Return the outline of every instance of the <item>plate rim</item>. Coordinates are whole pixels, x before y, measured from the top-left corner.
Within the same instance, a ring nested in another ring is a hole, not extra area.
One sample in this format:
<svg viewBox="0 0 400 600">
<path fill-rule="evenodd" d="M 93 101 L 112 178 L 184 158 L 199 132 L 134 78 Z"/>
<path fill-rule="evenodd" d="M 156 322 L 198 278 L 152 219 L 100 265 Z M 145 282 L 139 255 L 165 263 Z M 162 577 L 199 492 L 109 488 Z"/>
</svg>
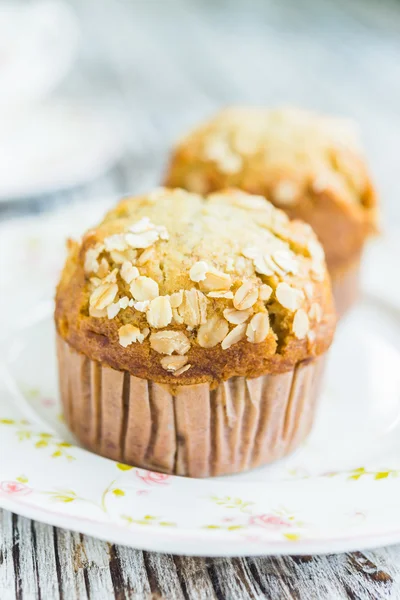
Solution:
<svg viewBox="0 0 400 600">
<path fill-rule="evenodd" d="M 230 543 L 225 539 L 221 540 L 213 539 L 209 536 L 203 540 L 196 539 L 186 540 L 180 536 L 168 535 L 167 531 L 153 530 L 148 529 L 144 532 L 139 529 L 140 525 L 133 525 L 129 531 L 117 527 L 113 524 L 82 522 L 76 517 L 59 515 L 42 509 L 16 502 L 0 495 L 0 508 L 4 509 L 24 517 L 52 526 L 87 535 L 106 542 L 127 546 L 137 550 L 179 555 L 202 557 L 215 557 L 274 556 L 337 554 L 396 544 L 400 542 L 400 529 L 391 532 L 387 531 L 381 533 L 363 534 L 352 537 L 340 537 L 336 539 L 320 540 L 309 538 L 290 542 L 285 540 L 277 541 L 249 542 L 243 539 L 237 540 L 232 539 Z M 199 552 L 192 547 L 200 543 L 209 545 L 207 552 Z M 226 546 L 232 546 L 232 541 L 241 545 L 233 552 Z"/>
<path fill-rule="evenodd" d="M 121 544 L 142 550 L 178 554 L 190 556 L 250 556 L 318 554 L 337 553 L 396 543 L 400 542 L 400 528 L 393 531 L 388 527 L 381 531 L 373 532 L 354 532 L 346 535 L 344 530 L 337 538 L 324 538 L 312 537 L 312 533 L 293 541 L 287 539 L 273 540 L 263 539 L 249 541 L 238 535 L 218 538 L 214 535 L 195 527 L 163 529 L 159 528 L 143 530 L 139 524 L 132 523 L 129 528 L 123 528 L 116 522 L 86 521 L 85 517 L 53 511 L 46 507 L 37 506 L 4 494 L 0 490 L 0 507 L 25 517 L 40 521 L 50 525 L 86 534 L 108 542 Z M 18 343 L 18 337 L 28 328 L 51 322 L 50 302 L 46 301 L 35 307 L 34 316 L 30 315 L 5 333 L 0 340 L 1 357 L 0 362 L 0 371 L 6 370 L 7 378 L 14 381 L 10 366 L 10 359 L 3 352 L 12 348 L 8 342 L 11 338 Z M 245 482 L 231 482 L 232 486 L 246 485 L 266 487 L 270 485 L 274 486 L 282 482 L 243 481 Z M 39 416 L 30 422 L 34 426 L 43 427 L 43 419 Z M 26 413 L 17 404 L 17 410 L 23 419 Z M 222 487 L 225 483 L 221 480 L 215 480 L 216 487 Z M 51 424 L 45 426 L 58 436 L 58 432 L 54 430 Z M 86 452 L 93 456 L 97 455 L 77 446 L 79 450 Z M 290 482 L 295 485 L 296 479 Z"/>
<path fill-rule="evenodd" d="M 306 537 L 301 537 L 294 542 L 287 539 L 274 540 L 266 539 L 249 541 L 236 534 L 229 539 L 221 533 L 218 539 L 218 532 L 207 532 L 195 527 L 165 529 L 161 528 L 148 529 L 134 523 L 128 528 L 119 527 L 117 522 L 86 521 L 76 515 L 50 511 L 47 507 L 31 504 L 0 492 L 0 507 L 20 515 L 54 526 L 83 533 L 106 541 L 125 545 L 142 550 L 196 556 L 224 556 L 228 557 L 251 556 L 315 554 L 337 553 L 368 548 L 400 542 L 400 530 L 383 524 L 380 531 L 359 532 L 348 530 L 346 536 L 343 528 L 339 537 L 316 538 L 311 531 Z M 28 325 L 32 325 L 32 318 L 28 316 L 23 322 L 13 322 L 11 327 L 6 328 L 5 334 L 0 338 L 0 351 L 5 350 L 8 339 L 16 334 L 20 335 Z M 40 223 L 40 217 L 28 216 L 14 221 L 14 225 L 20 225 L 23 229 L 27 223 Z M 37 320 L 50 319 L 49 300 L 47 303 Z M 268 486 L 269 482 L 252 482 L 241 481 L 240 485 L 253 484 Z M 50 219 L 59 219 L 59 209 L 45 216 Z M 77 204 L 63 208 L 66 213 L 77 211 Z M 9 361 L 2 352 L 1 363 L 8 365 Z M 111 193 L 105 200 L 111 199 Z M 1 225 L 7 226 L 7 221 Z M 37 420 L 31 424 L 38 424 Z"/>
</svg>

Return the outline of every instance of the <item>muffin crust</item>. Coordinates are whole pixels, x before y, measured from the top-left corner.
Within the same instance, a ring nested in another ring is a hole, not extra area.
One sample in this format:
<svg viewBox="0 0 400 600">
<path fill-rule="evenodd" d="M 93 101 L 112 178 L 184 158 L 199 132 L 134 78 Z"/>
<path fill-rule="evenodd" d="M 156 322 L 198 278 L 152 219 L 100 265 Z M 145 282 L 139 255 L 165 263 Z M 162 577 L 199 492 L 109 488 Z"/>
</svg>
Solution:
<svg viewBox="0 0 400 600">
<path fill-rule="evenodd" d="M 359 142 L 355 126 L 349 121 L 291 108 L 271 110 L 260 108 L 237 108 L 226 109 L 190 133 L 178 143 L 173 153 L 164 184 L 172 187 L 179 186 L 194 192 L 206 193 L 234 186 L 253 194 L 262 195 L 286 212 L 290 218 L 303 220 L 312 225 L 325 250 L 328 267 L 332 273 L 357 256 L 366 238 L 376 230 L 376 196 Z"/>
<path fill-rule="evenodd" d="M 161 189 L 145 196 L 123 199 L 96 228 L 87 232 L 81 242 L 70 242 L 68 257 L 57 289 L 55 318 L 58 333 L 75 350 L 102 364 L 138 377 L 176 386 L 207 382 L 212 386 L 233 376 L 255 377 L 288 371 L 296 364 L 324 353 L 331 343 L 336 320 L 322 249 L 309 226 L 298 221 L 289 222 L 285 214 L 261 198 L 234 189 L 205 197 L 180 190 Z"/>
</svg>

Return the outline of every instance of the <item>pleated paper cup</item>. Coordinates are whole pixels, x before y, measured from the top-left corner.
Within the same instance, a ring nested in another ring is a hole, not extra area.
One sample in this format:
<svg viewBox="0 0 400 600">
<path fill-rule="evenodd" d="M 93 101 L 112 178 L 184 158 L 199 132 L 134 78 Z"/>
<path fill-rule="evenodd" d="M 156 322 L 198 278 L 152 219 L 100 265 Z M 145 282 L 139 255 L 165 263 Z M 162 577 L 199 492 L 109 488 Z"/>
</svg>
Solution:
<svg viewBox="0 0 400 600">
<path fill-rule="evenodd" d="M 280 374 L 269 374 L 253 379 L 233 377 L 212 390 L 207 383 L 169 386 L 138 378 L 130 374 L 100 364 L 77 352 L 58 335 L 57 341 L 61 397 L 67 424 L 81 444 L 86 448 L 105 457 L 135 466 L 170 474 L 200 478 L 241 472 L 269 463 L 290 453 L 305 439 L 312 425 L 324 361 L 324 356 L 298 363 L 293 370 Z"/>
</svg>

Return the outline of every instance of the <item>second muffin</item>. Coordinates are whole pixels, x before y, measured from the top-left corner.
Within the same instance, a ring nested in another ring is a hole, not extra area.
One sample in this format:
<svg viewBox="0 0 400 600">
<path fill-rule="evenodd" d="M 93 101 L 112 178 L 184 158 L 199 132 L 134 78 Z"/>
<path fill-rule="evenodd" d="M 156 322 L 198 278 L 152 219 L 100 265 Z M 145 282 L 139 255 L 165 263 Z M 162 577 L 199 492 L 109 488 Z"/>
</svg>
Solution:
<svg viewBox="0 0 400 600">
<path fill-rule="evenodd" d="M 272 461 L 290 452 L 303 440 L 311 427 L 324 355 L 331 342 L 335 325 L 330 285 L 321 248 L 309 226 L 300 222 L 289 222 L 286 215 L 261 198 L 233 190 L 204 197 L 179 190 L 160 190 L 145 196 L 123 200 L 98 227 L 86 233 L 81 243 L 73 243 L 57 290 L 55 319 L 57 328 L 61 394 L 67 423 L 85 447 L 115 460 L 170 473 L 199 477 L 237 472 Z"/>
<path fill-rule="evenodd" d="M 231 108 L 223 111 L 191 132 L 178 144 L 172 157 L 166 179 L 166 185 L 173 187 L 179 186 L 194 192 L 206 193 L 233 186 L 240 188 L 250 193 L 262 195 L 286 212 L 290 218 L 298 218 L 310 223 L 323 245 L 331 277 L 338 313 L 343 314 L 353 303 L 357 295 L 359 263 L 365 241 L 376 228 L 376 196 L 354 126 L 351 122 L 296 109 Z"/>
</svg>

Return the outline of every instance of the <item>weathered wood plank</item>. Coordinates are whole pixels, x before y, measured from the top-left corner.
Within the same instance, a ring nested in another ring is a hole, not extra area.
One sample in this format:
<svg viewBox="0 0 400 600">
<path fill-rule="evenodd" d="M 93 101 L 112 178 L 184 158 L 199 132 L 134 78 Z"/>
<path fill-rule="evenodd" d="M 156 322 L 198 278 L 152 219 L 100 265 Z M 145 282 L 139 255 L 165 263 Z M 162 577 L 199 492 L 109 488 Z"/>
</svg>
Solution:
<svg viewBox="0 0 400 600">
<path fill-rule="evenodd" d="M 257 582 L 253 578 L 249 576 L 249 572 L 244 567 L 244 561 L 240 559 L 218 558 L 216 559 L 208 559 L 207 564 L 209 575 L 218 598 L 228 598 L 232 600 L 248 600 L 261 599 L 265 598 Z"/>
<path fill-rule="evenodd" d="M 353 552 L 348 555 L 349 566 L 357 571 L 364 576 L 365 580 L 370 582 L 374 582 L 389 589 L 393 587 L 394 579 L 394 575 L 393 571 L 397 571 L 397 577 L 400 573 L 400 557 L 399 546 L 393 546 L 390 548 L 384 548 L 373 551 L 359 552 Z M 392 574 L 388 573 L 392 570 Z"/>
<path fill-rule="evenodd" d="M 254 579 L 258 584 L 264 595 L 263 597 L 273 600 L 273 599 L 278 598 L 281 600 L 290 600 L 294 598 L 298 599 L 298 595 L 290 591 L 289 587 L 282 577 L 280 561 L 279 557 L 275 558 L 265 557 L 267 558 L 254 558 L 248 557 L 246 560 L 247 566 Z"/>
<path fill-rule="evenodd" d="M 211 581 L 207 567 L 206 559 L 202 558 L 188 557 L 182 557 L 176 556 L 174 559 L 182 588 L 185 596 L 191 600 L 213 600 L 217 598 L 216 594 Z"/>
<path fill-rule="evenodd" d="M 54 545 L 56 554 L 57 572 L 52 575 L 58 579 L 59 583 L 61 600 L 67 600 L 74 598 L 79 598 L 79 600 L 88 600 L 84 576 L 85 562 L 82 556 L 83 552 L 79 534 L 62 529 L 54 528 Z"/>
<path fill-rule="evenodd" d="M 13 525 L 13 555 L 16 583 L 16 597 L 24 599 L 40 597 L 38 594 L 38 579 L 36 555 L 36 550 L 34 546 L 32 532 L 32 521 L 14 514 L 12 519 Z"/>
<path fill-rule="evenodd" d="M 372 551 L 323 556 L 247 558 L 243 559 L 182 557 L 137 551 L 127 547 L 111 545 L 90 537 L 40 524 L 4 511 L 0 511 L 0 600 L 113 600 L 150 600 L 154 598 L 169 600 L 255 600 L 340 600 L 348 598 L 352 600 L 400 598 L 400 545 Z"/>
<path fill-rule="evenodd" d="M 279 583 L 286 585 L 290 597 L 301 598 L 310 598 L 310 600 L 323 600 L 327 598 L 337 599 L 348 598 L 387 598 L 392 584 L 392 579 L 390 575 L 382 571 L 369 559 L 361 553 L 351 553 L 335 555 L 308 557 L 293 557 L 248 559 L 256 565 L 258 573 L 262 574 L 271 569 L 277 568 L 280 576 Z M 367 573 L 368 569 L 377 576 L 371 576 Z"/>
<path fill-rule="evenodd" d="M 80 535 L 82 552 L 81 555 L 87 595 L 89 599 L 98 600 L 108 600 L 115 596 L 114 588 L 110 570 L 110 559 L 109 544 L 85 535 Z"/>
<path fill-rule="evenodd" d="M 15 589 L 15 572 L 13 552 L 13 532 L 12 513 L 6 511 L 0 510 L 0 597 L 4 600 L 15 600 L 16 596 Z"/>
<path fill-rule="evenodd" d="M 110 567 L 115 590 L 119 593 L 122 589 L 127 598 L 146 598 L 151 596 L 151 590 L 142 551 L 135 550 L 124 546 L 110 546 Z M 122 594 L 121 598 L 125 598 Z"/>
<path fill-rule="evenodd" d="M 40 598 L 45 599 L 59 600 L 60 596 L 58 576 L 57 572 L 56 555 L 53 530 L 51 526 L 41 523 L 32 521 L 31 532 L 33 543 L 33 558 L 38 580 L 38 589 Z"/>
<path fill-rule="evenodd" d="M 161 598 L 177 600 L 186 600 L 182 590 L 174 561 L 172 555 L 144 552 L 144 559 L 146 567 L 151 590 L 155 597 L 161 596 Z"/>
</svg>

